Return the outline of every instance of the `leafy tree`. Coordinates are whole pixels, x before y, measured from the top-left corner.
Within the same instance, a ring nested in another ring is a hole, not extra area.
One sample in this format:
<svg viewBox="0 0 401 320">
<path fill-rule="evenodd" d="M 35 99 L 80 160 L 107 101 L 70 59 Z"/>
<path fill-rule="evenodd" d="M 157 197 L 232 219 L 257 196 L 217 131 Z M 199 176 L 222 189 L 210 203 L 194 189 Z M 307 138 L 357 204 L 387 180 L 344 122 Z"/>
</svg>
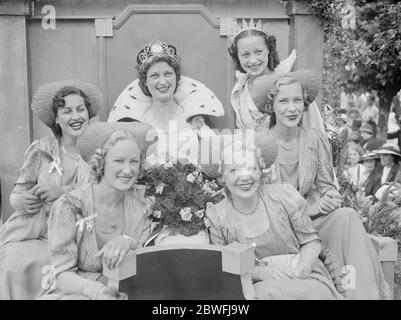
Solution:
<svg viewBox="0 0 401 320">
<path fill-rule="evenodd" d="M 326 102 L 338 107 L 338 98 L 333 98 L 333 94 L 340 97 L 334 88 L 342 87 L 347 92 L 366 91 L 377 90 L 380 100 L 380 109 L 388 114 L 391 103 L 391 99 L 401 88 L 401 3 L 389 0 L 370 1 L 364 0 L 343 1 L 333 0 L 311 0 L 309 4 L 311 12 L 322 20 L 323 25 L 325 46 L 324 51 L 324 64 L 325 70 L 323 77 Z M 355 25 L 352 25 L 352 12 L 355 12 Z"/>
</svg>

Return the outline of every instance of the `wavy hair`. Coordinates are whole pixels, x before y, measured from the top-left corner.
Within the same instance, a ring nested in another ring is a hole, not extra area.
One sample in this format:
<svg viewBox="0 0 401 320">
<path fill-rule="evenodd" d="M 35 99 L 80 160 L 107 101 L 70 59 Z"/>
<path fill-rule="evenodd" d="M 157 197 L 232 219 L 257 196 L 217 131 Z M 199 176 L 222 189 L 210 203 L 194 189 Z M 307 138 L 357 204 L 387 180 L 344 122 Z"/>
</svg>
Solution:
<svg viewBox="0 0 401 320">
<path fill-rule="evenodd" d="M 268 62 L 267 66 L 269 70 L 273 71 L 278 66 L 280 62 L 279 57 L 277 51 L 276 41 L 276 37 L 272 35 L 268 35 L 261 31 L 257 30 L 244 30 L 235 37 L 233 41 L 228 50 L 229 54 L 232 58 L 235 68 L 242 73 L 247 73 L 241 66 L 238 55 L 238 41 L 243 38 L 251 36 L 260 36 L 264 39 L 266 46 L 268 50 Z"/>
<path fill-rule="evenodd" d="M 83 98 L 85 106 L 88 112 L 89 119 L 96 115 L 96 111 L 92 107 L 88 96 L 81 90 L 75 87 L 67 86 L 62 88 L 57 92 L 53 98 L 52 105 L 52 110 L 54 114 L 55 118 L 57 118 L 58 109 L 64 107 L 66 103 L 64 98 L 69 95 L 74 94 L 81 96 Z M 53 132 L 56 137 L 61 137 L 62 133 L 61 127 L 57 124 L 51 128 Z"/>
<path fill-rule="evenodd" d="M 270 121 L 269 127 L 272 128 L 276 123 L 276 117 L 273 106 L 275 97 L 279 94 L 280 88 L 283 85 L 287 85 L 295 83 L 299 83 L 301 84 L 302 92 L 304 103 L 304 112 L 308 111 L 309 106 L 313 101 L 310 95 L 305 89 L 300 82 L 295 78 L 291 76 L 282 76 L 275 84 L 275 89 L 268 89 L 267 92 L 266 99 L 263 105 L 259 109 L 262 113 L 266 113 L 271 116 Z M 302 126 L 302 119 L 298 124 L 298 126 Z"/>
<path fill-rule="evenodd" d="M 174 90 L 174 94 L 176 92 L 181 76 L 181 69 L 179 60 L 178 60 L 166 55 L 161 56 L 154 56 L 149 63 L 145 63 L 142 65 L 137 65 L 136 67 L 138 74 L 139 79 L 138 84 L 142 91 L 145 95 L 151 97 L 151 94 L 146 84 L 147 80 L 147 73 L 151 66 L 159 62 L 166 62 L 169 66 L 173 68 L 176 78 L 176 86 Z"/>
<path fill-rule="evenodd" d="M 105 143 L 102 148 L 97 149 L 89 162 L 91 173 L 95 181 L 99 183 L 104 174 L 105 158 L 108 151 L 119 141 L 127 140 L 132 139 L 137 144 L 141 151 L 140 158 L 140 172 L 142 172 L 142 168 L 144 159 L 145 158 L 145 154 L 140 147 L 135 137 L 127 131 L 120 130 L 112 133 Z"/>
</svg>

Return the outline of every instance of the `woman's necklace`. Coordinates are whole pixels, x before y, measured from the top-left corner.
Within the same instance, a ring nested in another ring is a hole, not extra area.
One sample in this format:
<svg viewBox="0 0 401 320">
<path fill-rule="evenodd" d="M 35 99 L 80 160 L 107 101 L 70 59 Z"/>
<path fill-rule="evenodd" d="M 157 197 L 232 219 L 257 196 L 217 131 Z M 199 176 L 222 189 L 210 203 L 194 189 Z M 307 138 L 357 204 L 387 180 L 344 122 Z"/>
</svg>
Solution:
<svg viewBox="0 0 401 320">
<path fill-rule="evenodd" d="M 230 196 L 230 201 L 234 210 L 243 215 L 250 215 L 256 212 L 259 207 L 260 201 L 260 196 L 258 192 L 257 197 L 257 202 L 255 208 L 248 212 L 241 211 L 235 204 L 232 198 Z"/>
<path fill-rule="evenodd" d="M 75 156 L 71 154 L 68 152 L 67 151 L 64 146 L 63 144 L 61 147 L 63 152 L 71 159 L 75 161 L 77 161 L 82 157 L 79 155 Z"/>
<path fill-rule="evenodd" d="M 285 146 L 280 142 L 277 140 L 276 141 L 281 148 L 286 151 L 292 151 L 297 146 L 297 142 L 295 141 L 292 146 Z"/>
<path fill-rule="evenodd" d="M 291 151 L 295 149 L 298 143 L 298 141 L 296 138 L 292 145 L 288 146 L 286 146 L 281 142 L 279 140 L 272 132 L 271 135 L 272 135 L 274 139 L 281 148 L 286 151 Z"/>
</svg>

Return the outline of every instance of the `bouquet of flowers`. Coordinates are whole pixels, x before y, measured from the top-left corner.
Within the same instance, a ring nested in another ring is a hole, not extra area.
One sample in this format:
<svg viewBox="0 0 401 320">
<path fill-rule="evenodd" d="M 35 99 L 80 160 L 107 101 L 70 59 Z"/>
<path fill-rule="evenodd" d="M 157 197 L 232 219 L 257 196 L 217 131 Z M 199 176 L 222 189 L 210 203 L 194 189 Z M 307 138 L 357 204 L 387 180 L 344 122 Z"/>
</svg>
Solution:
<svg viewBox="0 0 401 320">
<path fill-rule="evenodd" d="M 169 161 L 163 164 L 148 168 L 138 183 L 146 185 L 145 196 L 149 197 L 153 203 L 152 207 L 154 220 L 162 226 L 168 226 L 174 228 L 179 229 L 182 234 L 189 236 L 208 228 L 210 224 L 205 215 L 206 206 L 208 202 L 215 203 L 219 202 L 223 197 L 223 187 L 217 180 L 207 177 L 197 166 L 184 159 L 173 162 Z"/>
</svg>

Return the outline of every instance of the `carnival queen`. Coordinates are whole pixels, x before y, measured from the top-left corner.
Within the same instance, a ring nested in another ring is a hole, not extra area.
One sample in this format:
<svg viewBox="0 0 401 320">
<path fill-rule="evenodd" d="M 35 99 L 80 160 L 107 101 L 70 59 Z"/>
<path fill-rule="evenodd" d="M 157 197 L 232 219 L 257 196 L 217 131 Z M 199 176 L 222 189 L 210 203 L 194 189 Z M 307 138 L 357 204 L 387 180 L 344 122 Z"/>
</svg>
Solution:
<svg viewBox="0 0 401 320">
<path fill-rule="evenodd" d="M 153 40 L 138 52 L 137 59 L 137 69 L 139 77 L 128 85 L 121 93 L 117 99 L 108 118 L 108 122 L 133 120 L 152 125 L 158 131 L 158 145 L 149 150 L 147 159 L 154 164 L 166 163 L 166 159 L 188 158 L 197 163 L 199 139 L 207 139 L 214 134 L 210 128 L 210 119 L 214 117 L 220 117 L 224 115 L 224 109 L 220 101 L 214 93 L 203 84 L 193 79 L 181 75 L 180 59 L 174 46 L 158 40 Z"/>
</svg>

